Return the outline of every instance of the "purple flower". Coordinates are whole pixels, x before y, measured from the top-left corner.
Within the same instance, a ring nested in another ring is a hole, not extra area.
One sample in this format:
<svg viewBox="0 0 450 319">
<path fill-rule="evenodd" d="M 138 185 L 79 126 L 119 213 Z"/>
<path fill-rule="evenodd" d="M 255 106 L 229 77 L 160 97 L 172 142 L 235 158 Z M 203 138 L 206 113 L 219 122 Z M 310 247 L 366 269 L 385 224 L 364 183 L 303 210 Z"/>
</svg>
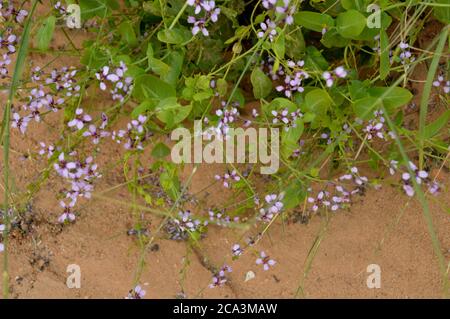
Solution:
<svg viewBox="0 0 450 319">
<path fill-rule="evenodd" d="M 93 138 L 92 141 L 93 144 L 97 144 L 100 142 L 100 138 L 103 138 L 109 136 L 109 132 L 103 130 L 98 128 L 94 125 L 90 124 L 92 125 L 89 125 L 88 130 L 83 133 L 84 138 L 85 137 L 89 137 L 89 136 Z"/>
<path fill-rule="evenodd" d="M 0 36 L 0 48 L 7 48 L 9 54 L 15 53 L 16 51 L 15 45 L 17 44 L 17 36 L 13 34 L 8 34 L 8 32 L 6 32 L 2 35 L 4 36 Z"/>
<path fill-rule="evenodd" d="M 189 22 L 187 23 L 193 24 L 192 33 L 194 36 L 196 35 L 201 31 L 202 34 L 207 37 L 208 35 L 209 37 L 209 32 L 206 27 L 206 20 L 201 18 L 202 19 L 196 19 L 195 17 L 191 16 L 189 16 L 187 21 Z"/>
<path fill-rule="evenodd" d="M 283 200 L 284 194 L 282 193 L 278 195 L 274 194 L 270 194 L 265 196 L 265 201 L 264 206 L 260 209 L 258 219 L 268 223 L 268 222 L 273 221 L 272 220 L 276 214 L 278 214 L 282 211 L 283 207 L 282 198 Z"/>
<path fill-rule="evenodd" d="M 65 178 L 69 178 L 69 174 L 70 170 L 74 170 L 77 166 L 75 162 L 68 162 L 65 160 L 65 156 L 63 152 L 58 156 L 58 162 L 53 165 L 55 169 L 59 175 Z"/>
<path fill-rule="evenodd" d="M 143 299 L 146 294 L 146 292 L 140 285 L 136 285 L 132 290 L 130 290 L 126 298 L 127 299 Z"/>
<path fill-rule="evenodd" d="M 241 256 L 243 254 L 243 250 L 240 246 L 239 244 L 234 244 L 232 248 L 232 254 L 234 257 Z"/>
<path fill-rule="evenodd" d="M 74 208 L 75 202 L 72 201 L 68 204 L 61 200 L 60 205 L 64 210 L 63 214 L 58 218 L 58 222 L 63 223 L 67 222 L 71 222 L 75 221 L 76 217 L 74 213 L 72 211 L 73 206 Z"/>
<path fill-rule="evenodd" d="M 276 261 L 272 259 L 270 259 L 269 255 L 268 257 L 264 251 L 261 251 L 260 254 L 260 258 L 257 259 L 256 262 L 257 265 L 263 265 L 264 272 L 268 270 L 276 264 Z"/>
<path fill-rule="evenodd" d="M 394 160 L 391 160 L 390 163 L 389 169 L 390 175 L 394 175 L 398 168 L 398 161 Z"/>
<path fill-rule="evenodd" d="M 75 112 L 76 117 L 72 120 L 68 122 L 68 126 L 72 128 L 72 127 L 76 127 L 79 130 L 83 129 L 84 125 L 87 123 L 91 122 L 92 120 L 91 116 L 86 114 L 82 114 L 84 113 L 83 109 L 79 108 L 77 108 Z"/>
<path fill-rule="evenodd" d="M 231 271 L 232 273 L 232 269 L 230 266 L 226 265 L 225 265 L 213 276 L 212 281 L 212 282 L 209 286 L 210 288 L 214 288 L 222 286 L 227 282 L 226 272 L 230 273 Z"/>
<path fill-rule="evenodd" d="M 231 172 L 229 171 L 222 176 L 218 175 L 215 175 L 215 179 L 223 181 L 223 186 L 227 188 L 231 188 L 232 185 L 231 182 L 235 182 L 240 181 L 240 177 L 237 172 L 236 170 L 232 170 Z"/>
<path fill-rule="evenodd" d="M 41 149 L 39 151 L 39 155 L 43 156 L 43 155 L 47 154 L 48 159 L 49 158 L 54 154 L 55 148 L 53 145 L 46 146 L 46 144 L 42 142 L 40 142 Z"/>
<path fill-rule="evenodd" d="M 437 80 L 433 82 L 433 86 L 438 88 L 442 86 L 443 88 L 443 92 L 446 94 L 450 93 L 450 81 L 445 81 L 445 79 L 443 75 L 439 75 L 437 78 Z"/>
<path fill-rule="evenodd" d="M 269 19 L 266 19 L 266 21 L 260 23 L 260 28 L 261 26 L 262 31 L 258 32 L 257 36 L 259 37 L 257 38 L 262 38 L 267 34 L 269 38 L 270 41 L 273 42 L 275 38 L 276 34 L 277 36 L 276 26 L 275 22 Z"/>
<path fill-rule="evenodd" d="M 101 71 L 102 72 L 95 73 L 96 78 L 100 81 L 100 89 L 102 90 L 106 90 L 107 87 L 105 82 L 108 80 L 112 82 L 116 82 L 119 80 L 119 76 L 117 74 L 113 73 L 109 73 L 110 71 L 110 67 L 108 66 L 104 66 Z"/>
<path fill-rule="evenodd" d="M 13 118 L 11 123 L 11 127 L 19 129 L 22 134 L 25 134 L 29 121 L 30 123 L 31 118 L 30 116 L 20 117 L 21 116 L 17 113 L 13 113 Z"/>
<path fill-rule="evenodd" d="M 342 66 L 338 66 L 333 72 L 334 73 L 327 71 L 323 72 L 322 77 L 326 82 L 326 86 L 328 87 L 332 87 L 335 81 L 339 78 L 346 78 L 348 74 L 348 72 Z"/>
</svg>

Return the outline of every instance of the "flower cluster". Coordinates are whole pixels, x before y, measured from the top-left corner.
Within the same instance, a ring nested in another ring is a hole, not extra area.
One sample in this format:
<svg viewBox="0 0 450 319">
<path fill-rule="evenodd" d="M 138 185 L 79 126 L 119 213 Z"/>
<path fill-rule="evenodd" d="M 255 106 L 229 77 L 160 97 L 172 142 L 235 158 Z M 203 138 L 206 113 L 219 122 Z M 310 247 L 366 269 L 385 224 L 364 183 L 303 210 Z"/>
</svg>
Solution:
<svg viewBox="0 0 450 319">
<path fill-rule="evenodd" d="M 126 76 L 125 74 L 128 69 L 124 62 L 120 60 L 119 66 L 115 68 L 108 66 L 103 67 L 100 72 L 95 73 L 95 77 L 99 82 L 99 86 L 101 90 L 106 91 L 110 86 L 110 92 L 113 100 L 119 100 L 121 103 L 132 90 L 133 86 L 133 81 L 132 77 Z"/>
<path fill-rule="evenodd" d="M 271 79 L 275 81 L 279 79 L 286 74 L 285 73 L 285 72 L 282 65 L 279 66 L 277 70 L 274 70 L 274 65 L 275 61 L 273 57 L 269 57 L 266 59 L 261 60 L 261 68 Z"/>
<path fill-rule="evenodd" d="M 342 181 L 353 181 L 353 182 L 356 186 L 356 188 L 352 193 L 362 192 L 368 184 L 368 178 L 365 176 L 361 176 L 359 173 L 358 168 L 354 167 L 353 166 L 350 170 L 350 174 L 346 174 L 340 177 L 339 180 Z"/>
<path fill-rule="evenodd" d="M 24 9 L 19 9 L 15 8 L 11 0 L 6 2 L 7 4 L 4 3 L 4 1 L 0 1 L 0 15 L 4 20 L 9 21 L 14 21 L 20 24 L 24 22 L 25 19 L 28 15 L 28 11 Z"/>
<path fill-rule="evenodd" d="M 440 189 L 440 185 L 436 182 L 431 180 L 429 177 L 429 173 L 424 170 L 419 170 L 415 164 L 411 162 L 408 163 L 409 168 L 413 171 L 414 175 L 413 176 L 408 172 L 404 172 L 402 175 L 403 189 L 409 197 L 413 197 L 415 193 L 412 180 L 414 178 L 419 185 L 426 184 L 428 187 L 428 191 L 432 194 L 437 194 Z"/>
<path fill-rule="evenodd" d="M 102 120 L 101 124 L 97 127 L 96 125 L 92 124 L 90 124 L 87 130 L 83 132 L 83 136 L 86 137 L 91 137 L 92 139 L 92 143 L 96 145 L 99 144 L 101 138 L 104 138 L 109 136 L 110 134 L 111 133 L 105 130 L 108 123 L 108 119 L 106 115 L 107 114 L 102 113 Z"/>
<path fill-rule="evenodd" d="M 212 279 L 212 283 L 208 286 L 211 288 L 219 287 L 224 285 L 227 281 L 226 273 L 228 272 L 228 273 L 232 272 L 232 268 L 230 266 L 226 265 L 225 265 L 219 269 L 219 271 L 215 274 L 214 275 Z"/>
<path fill-rule="evenodd" d="M 35 67 L 32 72 L 31 77 L 31 81 L 38 85 L 30 90 L 26 99 L 26 103 L 20 107 L 21 110 L 15 109 L 12 118 L 11 127 L 19 129 L 22 134 L 25 134 L 29 123 L 33 119 L 37 122 L 41 121 L 42 114 L 49 112 L 56 112 L 63 108 L 67 98 L 73 96 L 78 96 L 80 88 L 75 78 L 77 71 L 73 68 L 64 67 L 58 70 L 54 68 L 48 75 L 39 67 Z M 77 112 L 82 112 L 82 109 L 77 109 Z M 21 115 L 22 111 L 27 114 Z"/>
<path fill-rule="evenodd" d="M 191 215 L 190 209 L 185 211 L 180 211 L 177 218 L 169 219 L 165 226 L 166 233 L 167 232 L 172 240 L 184 240 L 188 239 L 190 233 L 194 232 L 199 231 L 202 226 L 201 220 L 193 219 Z"/>
<path fill-rule="evenodd" d="M 274 216 L 278 214 L 282 211 L 283 207 L 282 198 L 283 200 L 284 194 L 282 193 L 278 195 L 274 194 L 270 194 L 265 196 L 265 201 L 263 204 L 264 206 L 259 209 L 259 214 L 258 219 L 262 220 L 262 221 L 267 223 L 271 221 L 274 217 Z"/>
<path fill-rule="evenodd" d="M 222 176 L 220 175 L 215 175 L 215 179 L 218 181 L 222 181 L 224 187 L 227 188 L 231 188 L 233 182 L 237 182 L 240 181 L 240 177 L 235 169 L 231 171 L 229 171 Z"/>
<path fill-rule="evenodd" d="M 147 116 L 139 115 L 137 119 L 133 120 L 127 124 L 127 130 L 119 130 L 118 132 L 114 131 L 112 133 L 112 139 L 119 144 L 124 143 L 124 148 L 128 150 L 135 149 L 139 150 L 143 150 L 143 143 L 150 135 L 151 137 L 151 132 L 149 132 L 145 129 L 144 125 L 147 121 Z"/>
<path fill-rule="evenodd" d="M 363 129 L 367 136 L 367 140 L 371 140 L 375 137 L 377 137 L 380 139 L 385 139 L 385 130 L 386 130 L 384 125 L 385 121 L 385 119 L 383 116 L 383 110 L 379 110 L 374 112 L 375 117 L 369 121 L 368 125 Z"/>
<path fill-rule="evenodd" d="M 291 98 L 293 93 L 298 92 L 303 92 L 304 90 L 302 85 L 302 81 L 309 78 L 309 74 L 302 69 L 304 65 L 304 61 L 302 60 L 296 62 L 289 60 L 287 64 L 289 68 L 282 72 L 285 73 L 284 84 L 282 85 L 278 85 L 275 89 L 279 92 L 284 92 L 285 96 Z"/>
<path fill-rule="evenodd" d="M 207 139 L 211 139 L 212 135 L 219 139 L 227 138 L 228 132 L 230 128 L 230 125 L 236 121 L 239 115 L 239 112 L 237 108 L 240 105 L 236 102 L 233 102 L 231 106 L 227 106 L 227 103 L 224 101 L 221 102 L 222 108 L 217 110 L 216 111 L 216 115 L 219 117 L 217 126 L 206 129 L 204 133 Z"/>
<path fill-rule="evenodd" d="M 49 73 L 45 79 L 45 84 L 48 85 L 54 86 L 57 92 L 63 92 L 67 97 L 74 96 L 79 96 L 80 87 L 77 83 L 77 81 L 75 77 L 78 71 L 73 67 L 63 67 L 59 69 L 54 69 Z M 37 67 L 33 70 L 32 77 L 32 81 L 35 82 L 39 81 L 43 75 L 45 75 L 41 68 Z"/>
<path fill-rule="evenodd" d="M 449 94 L 450 92 L 450 81 L 445 81 L 445 79 L 443 75 L 439 75 L 435 81 L 433 82 L 433 86 L 437 88 L 443 87 L 442 88 L 442 89 L 445 94 Z"/>
<path fill-rule="evenodd" d="M 54 165 L 54 169 L 58 175 L 68 181 L 71 186 L 67 189 L 63 189 L 62 192 L 65 196 L 65 200 L 60 201 L 60 205 L 63 209 L 63 214 L 61 214 L 58 220 L 60 223 L 71 222 L 75 220 L 75 214 L 72 212 L 79 197 L 90 199 L 93 188 L 93 184 L 96 179 L 102 177 L 97 171 L 98 167 L 97 164 L 93 163 L 93 158 L 90 156 L 83 161 L 82 161 L 73 158 L 78 154 L 75 151 L 67 155 L 63 152 L 61 152 L 58 157 L 58 161 Z"/>
<path fill-rule="evenodd" d="M 260 23 L 261 31 L 257 33 L 258 38 L 263 38 L 266 34 L 271 42 L 273 42 L 277 33 L 276 29 L 279 24 L 283 23 L 289 25 L 293 24 L 294 21 L 293 16 L 294 12 L 295 14 L 296 6 L 291 4 L 291 0 L 284 0 L 280 1 L 276 0 L 265 0 L 261 2 L 263 6 L 266 9 L 269 16 L 265 21 Z"/>
<path fill-rule="evenodd" d="M 224 211 L 220 211 L 216 212 L 214 210 L 210 209 L 208 212 L 210 222 L 211 222 L 219 226 L 226 227 L 233 221 L 233 222 L 237 222 L 239 221 L 239 217 L 237 216 L 232 219 L 230 216 L 226 215 Z"/>
<path fill-rule="evenodd" d="M 273 117 L 272 122 L 274 124 L 280 123 L 284 124 L 285 130 L 288 131 L 290 127 L 296 127 L 296 123 L 295 123 L 297 119 L 302 117 L 303 115 L 300 111 L 299 109 L 293 112 L 289 112 L 287 108 L 284 109 L 280 111 L 278 111 L 272 110 L 271 113 Z"/>
<path fill-rule="evenodd" d="M 220 13 L 220 8 L 215 7 L 215 1 L 201 0 L 187 0 L 187 4 L 192 7 L 194 7 L 194 12 L 195 16 L 189 16 L 187 22 L 193 24 L 192 33 L 195 37 L 200 31 L 205 37 L 209 36 L 209 32 L 206 27 L 209 21 L 214 23 L 218 21 L 218 17 Z"/>
<path fill-rule="evenodd" d="M 399 58 L 401 63 L 407 67 L 411 62 L 415 61 L 415 57 L 412 54 L 409 48 L 409 44 L 405 42 L 399 42 L 401 43 L 397 46 L 400 50 Z"/>
<path fill-rule="evenodd" d="M 341 78 L 342 79 L 347 77 L 348 73 L 344 68 L 343 66 L 338 66 L 333 72 L 326 71 L 322 74 L 322 78 L 326 81 L 326 86 L 328 87 L 332 87 L 337 79 Z"/>
<path fill-rule="evenodd" d="M 327 190 L 323 190 L 319 191 L 316 197 L 308 197 L 308 203 L 312 204 L 311 209 L 312 212 L 317 212 L 320 208 L 329 209 L 334 212 L 340 209 L 346 208 L 344 207 L 351 202 L 351 196 L 357 191 L 348 192 L 343 186 L 339 185 L 335 185 L 334 194 L 330 194 Z"/>
</svg>

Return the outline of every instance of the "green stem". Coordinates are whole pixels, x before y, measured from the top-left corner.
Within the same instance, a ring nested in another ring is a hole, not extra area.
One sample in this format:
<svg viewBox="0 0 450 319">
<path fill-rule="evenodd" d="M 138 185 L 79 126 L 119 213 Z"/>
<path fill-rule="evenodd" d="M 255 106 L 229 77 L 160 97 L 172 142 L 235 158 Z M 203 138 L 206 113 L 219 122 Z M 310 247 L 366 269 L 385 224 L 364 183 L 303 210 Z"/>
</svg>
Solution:
<svg viewBox="0 0 450 319">
<path fill-rule="evenodd" d="M 442 52 L 444 48 L 447 38 L 449 31 L 449 27 L 447 26 L 440 35 L 438 44 L 432 61 L 428 72 L 421 99 L 420 105 L 419 128 L 419 165 L 420 169 L 423 169 L 424 159 L 424 147 L 425 139 L 426 119 L 428 111 L 428 105 L 432 87 L 432 85 Z"/>
<path fill-rule="evenodd" d="M 21 76 L 22 68 L 25 63 L 27 52 L 29 36 L 31 25 L 31 20 L 35 10 L 38 0 L 34 0 L 30 13 L 25 24 L 21 39 L 16 62 L 14 68 L 14 72 L 9 92 L 2 123 L 3 139 L 4 178 L 5 187 L 4 200 L 4 213 L 3 220 L 5 227 L 3 235 L 4 239 L 3 272 L 2 278 L 3 298 L 7 299 L 9 295 L 9 283 L 8 260 L 8 240 L 11 221 L 9 211 L 9 193 L 10 189 L 9 184 L 10 173 L 9 160 L 10 136 L 10 121 L 12 104 Z"/>
<path fill-rule="evenodd" d="M 186 9 L 188 5 L 188 4 L 186 1 L 184 5 L 175 18 L 172 22 L 170 26 L 169 25 L 169 30 L 173 29 L 173 28 L 180 18 L 182 14 L 183 14 Z"/>
</svg>

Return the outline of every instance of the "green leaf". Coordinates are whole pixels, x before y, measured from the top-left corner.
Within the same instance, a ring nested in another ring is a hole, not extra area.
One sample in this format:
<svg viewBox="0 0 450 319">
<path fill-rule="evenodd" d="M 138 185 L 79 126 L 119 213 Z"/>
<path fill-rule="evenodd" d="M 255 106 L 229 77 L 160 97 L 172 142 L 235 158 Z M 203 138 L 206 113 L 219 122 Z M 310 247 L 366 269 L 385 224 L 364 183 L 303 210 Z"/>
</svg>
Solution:
<svg viewBox="0 0 450 319">
<path fill-rule="evenodd" d="M 435 17 L 440 21 L 445 24 L 450 24 L 450 8 L 449 1 L 447 0 L 434 0 L 433 2 L 437 4 L 445 5 L 447 6 L 433 6 L 433 12 Z"/>
<path fill-rule="evenodd" d="M 272 89 L 272 82 L 266 74 L 265 74 L 258 66 L 253 69 L 251 76 L 251 82 L 253 86 L 253 90 L 254 96 L 257 99 L 265 98 L 267 96 L 271 93 Z"/>
<path fill-rule="evenodd" d="M 380 108 L 380 100 L 375 97 L 369 96 L 356 100 L 353 104 L 353 109 L 356 116 L 361 119 L 368 119 L 372 117 L 373 117 L 373 112 L 376 108 Z"/>
<path fill-rule="evenodd" d="M 294 19 L 295 23 L 307 29 L 312 31 L 321 32 L 325 29 L 332 29 L 335 25 L 335 21 L 332 16 L 325 13 L 320 13 L 308 11 L 300 11 L 294 15 Z"/>
<path fill-rule="evenodd" d="M 364 29 L 366 25 L 366 17 L 359 12 L 355 10 L 350 10 L 339 14 L 336 21 L 336 25 L 338 33 L 345 38 L 353 39 L 359 35 Z"/>
<path fill-rule="evenodd" d="M 388 76 L 390 69 L 389 47 L 389 39 L 387 34 L 385 30 L 380 31 L 380 53 L 381 51 L 380 58 L 380 79 L 383 80 Z"/>
<path fill-rule="evenodd" d="M 388 112 L 394 112 L 396 108 L 406 105 L 413 97 L 412 93 L 408 90 L 400 87 L 391 88 L 387 87 L 373 87 L 368 90 L 370 95 L 376 97 L 382 97 L 382 101 Z"/>
<path fill-rule="evenodd" d="M 305 198 L 306 194 L 305 188 L 304 187 L 300 181 L 292 181 L 294 182 L 290 183 L 285 192 L 285 195 L 283 199 L 283 204 L 285 209 L 290 209 L 294 208 L 300 204 Z"/>
<path fill-rule="evenodd" d="M 294 15 L 294 19 L 295 23 L 304 27 L 307 29 L 312 30 L 317 32 L 321 32 L 324 28 L 328 29 L 334 26 L 334 22 L 333 18 L 329 15 L 315 12 L 307 11 L 301 11 Z"/>
<path fill-rule="evenodd" d="M 281 33 L 272 44 L 273 52 L 274 50 L 275 54 L 278 59 L 283 59 L 285 54 L 285 40 L 284 33 Z"/>
<path fill-rule="evenodd" d="M 115 0 L 79 0 L 80 9 L 81 13 L 81 19 L 86 20 L 96 16 L 103 18 L 108 16 L 111 12 L 111 10 L 115 10 L 119 9 L 119 3 Z"/>
<path fill-rule="evenodd" d="M 433 137 L 440 132 L 442 128 L 449 124 L 450 116 L 450 110 L 445 111 L 440 117 L 433 122 L 429 124 L 425 127 L 424 138 L 428 139 Z"/>
<path fill-rule="evenodd" d="M 39 29 L 36 36 L 37 45 L 36 45 L 39 50 L 43 50 L 43 51 L 47 50 L 53 37 L 55 26 L 56 21 L 56 17 L 52 16 L 50 16 L 46 19 L 45 19 L 42 25 Z"/>
<path fill-rule="evenodd" d="M 133 26 L 131 22 L 129 21 L 123 21 L 118 27 L 119 34 L 121 35 L 123 41 L 127 44 L 131 46 L 135 46 L 137 43 L 137 39 L 135 31 Z"/>
<path fill-rule="evenodd" d="M 304 53 L 306 47 L 305 42 L 302 31 L 301 29 L 298 29 L 292 32 L 288 32 L 285 37 L 286 39 L 286 53 L 290 58 L 295 59 L 299 59 Z"/>
<path fill-rule="evenodd" d="M 170 69 L 169 65 L 158 59 L 153 57 L 149 57 L 151 58 L 148 58 L 148 64 L 152 71 L 157 74 L 161 76 L 163 76 L 167 75 L 170 70 Z"/>
<path fill-rule="evenodd" d="M 156 107 L 156 103 L 155 100 L 145 100 L 139 105 L 135 108 L 133 110 L 131 114 L 133 118 L 137 118 L 140 114 L 143 114 L 154 109 Z"/>
<path fill-rule="evenodd" d="M 165 43 L 174 44 L 182 44 L 190 40 L 192 36 L 192 34 L 188 29 L 179 27 L 177 28 L 169 29 L 165 29 L 158 32 L 157 36 L 158 40 Z"/>
<path fill-rule="evenodd" d="M 341 0 L 341 4 L 344 9 L 348 10 L 353 9 L 357 10 L 361 12 L 366 12 L 367 4 L 368 6 L 368 1 L 366 0 Z"/>
<path fill-rule="evenodd" d="M 176 91 L 174 87 L 154 76 L 146 74 L 138 76 L 135 80 L 135 83 L 132 95 L 141 102 L 147 99 L 154 99 L 161 100 L 167 98 L 176 96 Z"/>
<path fill-rule="evenodd" d="M 306 53 L 307 53 L 305 61 L 305 66 L 310 69 L 312 69 L 316 71 L 320 71 L 327 70 L 329 66 L 328 62 L 327 61 L 323 56 L 322 54 L 316 47 L 312 46 L 308 46 L 306 49 Z"/>
<path fill-rule="evenodd" d="M 81 59 L 81 63 L 92 69 L 99 69 L 108 63 L 108 55 L 102 49 L 93 47 L 88 47 L 90 48 L 85 49 L 83 55 Z"/>
<path fill-rule="evenodd" d="M 180 105 L 177 101 L 176 97 L 170 97 L 160 101 L 156 108 L 157 113 L 157 117 L 161 122 L 165 123 L 168 128 L 170 128 L 187 118 L 190 113 L 192 109 L 192 104 L 185 106 Z"/>
<path fill-rule="evenodd" d="M 321 40 L 322 44 L 326 47 L 329 48 L 335 47 L 340 48 L 347 46 L 350 42 L 350 40 L 344 38 L 340 35 L 339 34 L 336 29 L 332 29 L 330 30 L 324 34 Z"/>
<path fill-rule="evenodd" d="M 322 115 L 326 113 L 328 109 L 332 104 L 332 101 L 326 90 L 320 89 L 313 89 L 313 90 L 307 93 L 305 97 L 305 104 L 306 110 L 314 113 L 317 115 Z"/>
<path fill-rule="evenodd" d="M 283 129 L 281 136 L 281 151 L 283 156 L 287 158 L 288 157 L 297 149 L 299 148 L 298 141 L 302 135 L 304 130 L 304 124 L 302 120 L 298 119 L 295 123 L 295 127 L 290 127 L 287 131 Z"/>
<path fill-rule="evenodd" d="M 158 142 L 154 147 L 151 154 L 152 154 L 152 156 L 158 159 L 163 158 L 169 155 L 171 152 L 170 148 L 168 146 L 161 142 Z"/>
<path fill-rule="evenodd" d="M 174 87 L 175 88 L 182 70 L 184 58 L 184 53 L 179 51 L 171 51 L 168 55 L 166 62 L 169 66 L 169 70 L 166 74 L 161 77 L 161 79 L 168 83 Z"/>
</svg>

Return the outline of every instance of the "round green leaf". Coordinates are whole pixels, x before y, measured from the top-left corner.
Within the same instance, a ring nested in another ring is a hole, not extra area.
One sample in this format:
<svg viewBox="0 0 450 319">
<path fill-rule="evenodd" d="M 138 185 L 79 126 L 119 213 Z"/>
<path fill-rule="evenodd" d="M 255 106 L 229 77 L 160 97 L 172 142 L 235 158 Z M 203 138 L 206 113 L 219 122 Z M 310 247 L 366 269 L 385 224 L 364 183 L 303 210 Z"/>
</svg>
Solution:
<svg viewBox="0 0 450 319">
<path fill-rule="evenodd" d="M 355 10 L 349 10 L 338 15 L 336 23 L 337 31 L 342 37 L 351 39 L 358 36 L 364 29 L 366 25 L 366 17 L 359 12 Z"/>
</svg>

